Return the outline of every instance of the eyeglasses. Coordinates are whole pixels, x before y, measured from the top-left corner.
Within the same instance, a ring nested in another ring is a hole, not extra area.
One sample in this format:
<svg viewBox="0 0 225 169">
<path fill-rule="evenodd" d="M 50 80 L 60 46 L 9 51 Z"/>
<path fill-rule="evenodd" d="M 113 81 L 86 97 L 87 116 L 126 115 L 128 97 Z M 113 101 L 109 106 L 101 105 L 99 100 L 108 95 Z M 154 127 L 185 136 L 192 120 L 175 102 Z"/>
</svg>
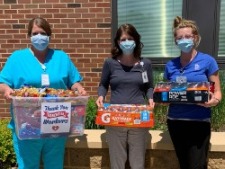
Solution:
<svg viewBox="0 0 225 169">
<path fill-rule="evenodd" d="M 40 34 L 44 36 L 47 36 L 47 33 L 45 32 L 33 32 L 32 31 L 31 36 L 34 36 Z"/>
<path fill-rule="evenodd" d="M 176 37 L 176 40 L 187 39 L 195 38 L 194 37 L 194 35 L 186 35 L 182 36 Z"/>
</svg>

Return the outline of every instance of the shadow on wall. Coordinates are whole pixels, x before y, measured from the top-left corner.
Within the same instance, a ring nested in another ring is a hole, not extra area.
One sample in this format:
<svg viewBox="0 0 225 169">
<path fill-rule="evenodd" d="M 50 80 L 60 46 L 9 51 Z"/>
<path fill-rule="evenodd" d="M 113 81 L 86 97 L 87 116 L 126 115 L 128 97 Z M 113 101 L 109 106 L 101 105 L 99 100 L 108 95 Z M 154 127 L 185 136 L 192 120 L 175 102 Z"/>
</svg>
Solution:
<svg viewBox="0 0 225 169">
<path fill-rule="evenodd" d="M 93 141 L 92 144 L 91 148 L 87 148 L 89 147 L 87 138 L 87 134 L 85 134 L 82 136 L 73 137 L 73 148 L 67 148 L 66 150 L 64 166 L 65 166 L 64 169 L 70 168 L 72 167 L 77 168 L 81 167 L 88 168 L 108 168 L 110 164 L 108 153 L 108 148 L 105 135 L 107 133 L 102 133 L 101 136 L 101 144 L 102 149 L 99 149 L 99 142 L 94 143 Z M 95 148 L 94 144 L 98 145 L 96 147 L 95 149 L 94 146 Z M 96 137 L 99 137 L 99 135 L 96 135 Z"/>
<path fill-rule="evenodd" d="M 162 131 L 164 132 L 159 131 L 159 138 L 155 139 L 157 140 L 152 140 L 151 145 L 148 150 L 147 152 L 150 164 L 148 167 L 149 169 L 149 167 L 153 169 L 179 169 L 179 165 L 178 162 L 174 149 L 170 136 L 168 131 Z M 151 150 L 153 149 L 154 151 Z"/>
<path fill-rule="evenodd" d="M 92 140 L 91 146 L 89 142 L 88 144 L 87 134 L 69 139 L 72 140 L 71 145 L 67 146 L 67 149 L 65 159 L 65 165 L 64 169 L 79 168 L 95 168 L 110 169 L 110 163 L 109 152 L 106 137 L 106 133 L 104 132 L 99 135 L 95 135 L 92 137 L 96 137 L 95 141 Z M 145 168 L 158 169 L 179 169 L 176 156 L 172 146 L 171 145 L 171 141 L 168 132 L 164 132 L 158 131 L 160 132 L 159 136 L 161 137 L 156 139 L 152 137 L 151 132 L 148 133 L 148 145 L 146 153 Z M 125 169 L 130 169 L 129 160 L 126 161 Z"/>
</svg>

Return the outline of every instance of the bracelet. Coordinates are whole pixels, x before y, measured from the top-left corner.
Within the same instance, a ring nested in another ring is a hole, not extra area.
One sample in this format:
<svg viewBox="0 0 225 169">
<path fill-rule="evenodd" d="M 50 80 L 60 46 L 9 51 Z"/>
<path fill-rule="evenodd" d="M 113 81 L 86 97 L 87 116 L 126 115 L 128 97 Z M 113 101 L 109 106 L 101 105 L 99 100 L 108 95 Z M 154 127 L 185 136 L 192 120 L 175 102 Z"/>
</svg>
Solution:
<svg viewBox="0 0 225 169">
<path fill-rule="evenodd" d="M 220 100 L 218 98 L 214 97 L 212 98 L 218 101 L 218 103 L 220 103 Z"/>
</svg>

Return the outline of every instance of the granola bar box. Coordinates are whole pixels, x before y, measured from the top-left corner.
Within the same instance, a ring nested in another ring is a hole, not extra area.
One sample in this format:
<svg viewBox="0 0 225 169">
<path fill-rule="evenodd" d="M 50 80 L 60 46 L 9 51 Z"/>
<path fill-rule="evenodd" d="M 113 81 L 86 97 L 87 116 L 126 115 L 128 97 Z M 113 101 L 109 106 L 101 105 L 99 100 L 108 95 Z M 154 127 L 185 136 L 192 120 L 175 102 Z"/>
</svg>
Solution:
<svg viewBox="0 0 225 169">
<path fill-rule="evenodd" d="M 163 103 L 203 103 L 208 101 L 209 97 L 210 83 L 208 82 L 191 82 L 185 83 L 167 82 L 161 82 L 156 84 L 153 95 L 154 102 Z"/>
<path fill-rule="evenodd" d="M 104 107 L 99 108 L 97 113 L 96 120 L 96 124 L 105 126 L 109 126 L 128 127 L 153 127 L 154 125 L 153 113 L 153 109 L 150 107 L 146 105 L 125 104 L 105 104 Z"/>
</svg>

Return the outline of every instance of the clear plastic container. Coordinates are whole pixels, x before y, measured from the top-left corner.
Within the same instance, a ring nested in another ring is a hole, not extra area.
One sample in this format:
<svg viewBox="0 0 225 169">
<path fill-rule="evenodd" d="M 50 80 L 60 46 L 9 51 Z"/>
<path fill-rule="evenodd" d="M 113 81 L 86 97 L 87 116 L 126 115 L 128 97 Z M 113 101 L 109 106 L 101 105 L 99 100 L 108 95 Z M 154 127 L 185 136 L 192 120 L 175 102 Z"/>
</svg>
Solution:
<svg viewBox="0 0 225 169">
<path fill-rule="evenodd" d="M 21 140 L 28 139 L 35 139 L 46 138 L 59 137 L 80 136 L 84 134 L 85 122 L 86 107 L 88 100 L 88 96 L 80 96 L 76 97 L 13 97 L 13 105 L 14 119 L 16 127 L 16 131 L 17 135 Z"/>
</svg>

